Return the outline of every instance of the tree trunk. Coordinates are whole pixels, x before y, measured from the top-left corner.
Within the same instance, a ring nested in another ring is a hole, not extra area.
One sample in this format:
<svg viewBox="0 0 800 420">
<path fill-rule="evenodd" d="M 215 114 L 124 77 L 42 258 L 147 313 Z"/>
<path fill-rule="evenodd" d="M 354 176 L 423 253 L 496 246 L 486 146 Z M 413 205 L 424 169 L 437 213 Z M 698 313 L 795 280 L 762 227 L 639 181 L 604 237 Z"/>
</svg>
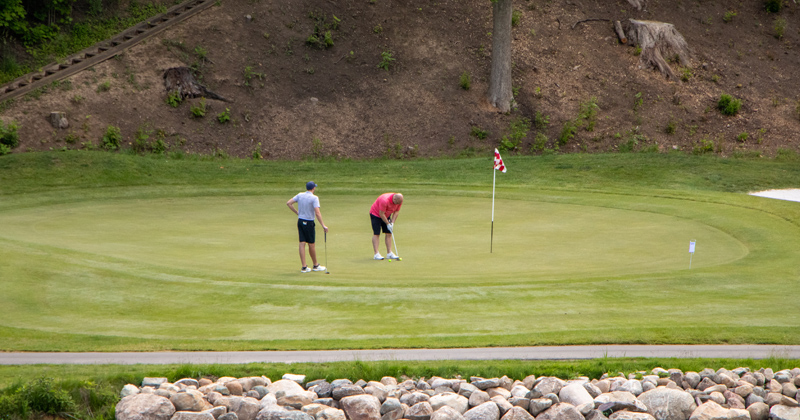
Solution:
<svg viewBox="0 0 800 420">
<path fill-rule="evenodd" d="M 488 101 L 502 112 L 506 112 L 510 110 L 513 99 L 512 88 L 511 59 L 511 45 L 512 37 L 511 32 L 512 10 L 512 0 L 497 0 L 493 4 L 492 60 L 492 64 L 489 84 Z"/>
</svg>

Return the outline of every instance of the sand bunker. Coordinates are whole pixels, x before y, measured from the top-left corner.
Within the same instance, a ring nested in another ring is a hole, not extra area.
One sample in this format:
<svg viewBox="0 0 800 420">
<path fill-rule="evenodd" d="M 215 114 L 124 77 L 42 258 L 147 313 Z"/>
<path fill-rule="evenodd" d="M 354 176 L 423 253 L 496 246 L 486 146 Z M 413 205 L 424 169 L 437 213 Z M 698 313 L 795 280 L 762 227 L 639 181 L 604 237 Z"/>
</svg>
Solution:
<svg viewBox="0 0 800 420">
<path fill-rule="evenodd" d="M 767 190 L 758 192 L 754 192 L 748 193 L 751 195 L 769 198 L 800 202 L 800 189 L 783 189 L 781 190 Z"/>
</svg>

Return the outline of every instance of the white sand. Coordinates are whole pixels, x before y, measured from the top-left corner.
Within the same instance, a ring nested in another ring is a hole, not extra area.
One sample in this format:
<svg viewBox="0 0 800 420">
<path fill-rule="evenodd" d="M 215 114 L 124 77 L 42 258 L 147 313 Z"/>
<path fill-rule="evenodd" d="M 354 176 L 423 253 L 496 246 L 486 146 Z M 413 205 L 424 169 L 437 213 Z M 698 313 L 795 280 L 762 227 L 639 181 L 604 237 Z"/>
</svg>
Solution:
<svg viewBox="0 0 800 420">
<path fill-rule="evenodd" d="M 751 195 L 769 198 L 791 201 L 795 201 L 800 202 L 800 189 L 783 189 L 781 190 L 769 190 L 757 192 L 753 192 L 749 193 Z"/>
</svg>

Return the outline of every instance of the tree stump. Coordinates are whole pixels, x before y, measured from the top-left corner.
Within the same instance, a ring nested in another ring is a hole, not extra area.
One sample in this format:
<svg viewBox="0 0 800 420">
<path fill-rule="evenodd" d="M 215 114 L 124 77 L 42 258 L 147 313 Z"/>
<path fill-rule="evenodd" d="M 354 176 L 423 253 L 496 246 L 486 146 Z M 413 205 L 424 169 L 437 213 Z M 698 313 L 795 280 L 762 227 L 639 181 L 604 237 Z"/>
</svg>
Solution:
<svg viewBox="0 0 800 420">
<path fill-rule="evenodd" d="M 50 117 L 49 119 L 52 126 L 57 129 L 65 129 L 69 127 L 69 122 L 65 112 L 58 111 L 50 112 Z"/>
<path fill-rule="evenodd" d="M 632 5 L 634 7 L 639 11 L 646 7 L 646 0 L 628 0 L 628 3 Z"/>
<path fill-rule="evenodd" d="M 166 90 L 168 92 L 176 91 L 180 94 L 181 99 L 203 97 L 227 102 L 231 101 L 209 90 L 204 86 L 198 82 L 192 73 L 191 69 L 187 67 L 174 67 L 166 70 L 163 76 Z"/>
<path fill-rule="evenodd" d="M 660 22 L 629 19 L 628 38 L 633 44 L 641 48 L 640 63 L 640 68 L 644 66 L 656 68 L 669 78 L 676 78 L 676 75 L 664 57 L 677 60 L 684 66 L 689 66 L 690 51 L 687 43 L 683 37 L 672 24 Z"/>
</svg>

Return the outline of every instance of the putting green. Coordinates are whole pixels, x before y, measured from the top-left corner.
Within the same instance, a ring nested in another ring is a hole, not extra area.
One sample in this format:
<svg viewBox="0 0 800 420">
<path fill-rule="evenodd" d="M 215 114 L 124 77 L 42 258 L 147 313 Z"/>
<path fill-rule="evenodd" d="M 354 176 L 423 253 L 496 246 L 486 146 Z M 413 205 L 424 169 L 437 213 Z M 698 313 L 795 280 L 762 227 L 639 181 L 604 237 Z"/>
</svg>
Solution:
<svg viewBox="0 0 800 420">
<path fill-rule="evenodd" d="M 747 247 L 726 233 L 697 221 L 650 212 L 591 206 L 502 199 L 496 202 L 493 250 L 490 254 L 490 200 L 458 197 L 410 196 L 397 224 L 396 241 L 403 262 L 373 261 L 368 213 L 371 197 L 343 196 L 322 197 L 322 213 L 331 230 L 328 235 L 327 262 L 332 274 L 322 278 L 321 273 L 301 274 L 299 270 L 295 217 L 284 205 L 286 196 L 230 197 L 213 196 L 166 199 L 144 199 L 73 203 L 0 213 L 0 223 L 5 227 L 1 237 L 48 248 L 49 252 L 96 267 L 116 267 L 130 273 L 167 273 L 192 279 L 266 283 L 343 283 L 373 287 L 430 284 L 488 283 L 503 284 L 582 277 L 603 277 L 689 269 L 689 241 L 694 238 L 699 245 L 691 267 L 700 268 L 728 263 L 746 255 Z M 318 226 L 318 258 L 323 265 L 326 261 L 324 235 Z M 385 245 L 381 236 L 381 253 L 385 255 Z"/>
</svg>

